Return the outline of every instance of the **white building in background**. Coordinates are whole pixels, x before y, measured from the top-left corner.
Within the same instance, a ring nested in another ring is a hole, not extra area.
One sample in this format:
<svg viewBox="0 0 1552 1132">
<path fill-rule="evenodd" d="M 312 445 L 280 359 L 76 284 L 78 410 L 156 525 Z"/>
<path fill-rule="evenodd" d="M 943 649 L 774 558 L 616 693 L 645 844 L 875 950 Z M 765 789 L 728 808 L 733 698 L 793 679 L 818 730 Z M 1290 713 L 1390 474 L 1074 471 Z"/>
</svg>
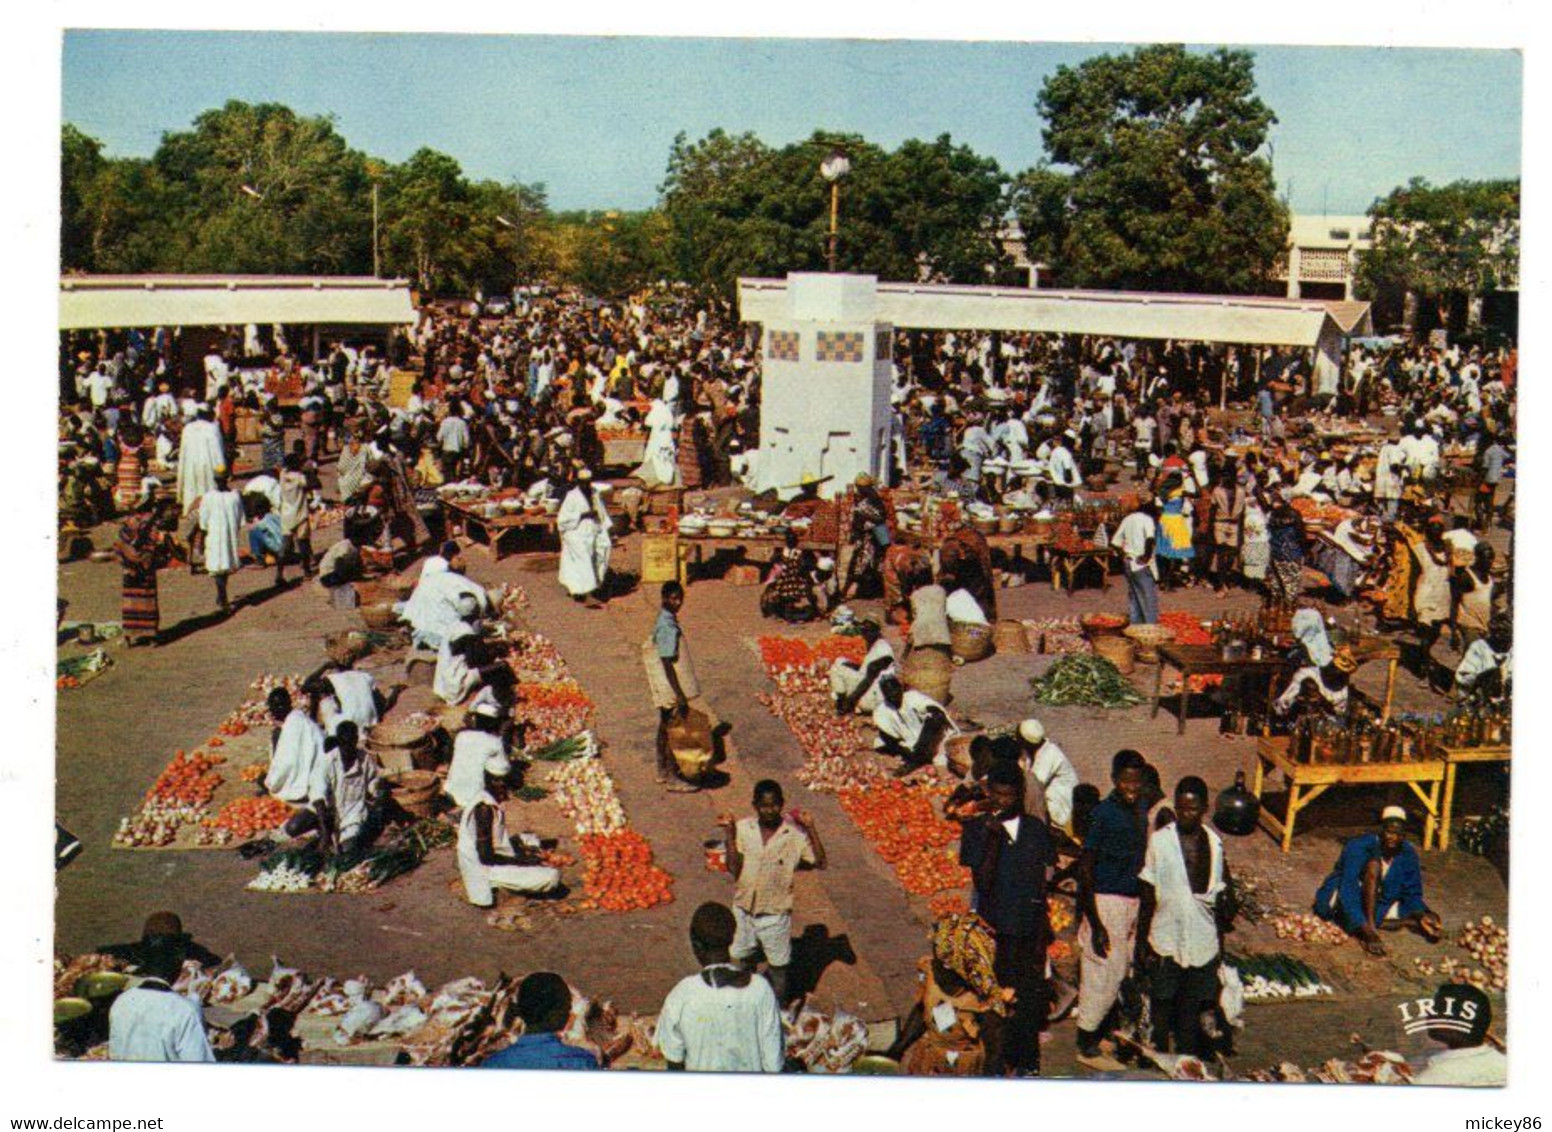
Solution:
<svg viewBox="0 0 1552 1132">
<path fill-rule="evenodd" d="M 1365 215 L 1296 215 L 1291 216 L 1288 250 L 1274 270 L 1274 277 L 1285 284 L 1287 298 L 1305 297 L 1350 300 L 1353 296 L 1358 253 L 1371 247 L 1371 219 Z"/>
</svg>

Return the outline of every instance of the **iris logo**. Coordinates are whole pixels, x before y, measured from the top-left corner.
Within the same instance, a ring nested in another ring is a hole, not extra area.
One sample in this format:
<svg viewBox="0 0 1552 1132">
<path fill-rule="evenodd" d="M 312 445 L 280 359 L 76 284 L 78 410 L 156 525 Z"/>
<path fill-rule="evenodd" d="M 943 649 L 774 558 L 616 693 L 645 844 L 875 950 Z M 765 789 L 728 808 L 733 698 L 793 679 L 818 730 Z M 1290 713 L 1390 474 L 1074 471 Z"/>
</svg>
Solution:
<svg viewBox="0 0 1552 1132">
<path fill-rule="evenodd" d="M 1404 1031 L 1409 1034 L 1444 1031 L 1453 1031 L 1469 1035 L 1476 1027 L 1480 1003 L 1441 992 L 1435 996 L 1425 997 L 1398 1004 Z"/>
</svg>

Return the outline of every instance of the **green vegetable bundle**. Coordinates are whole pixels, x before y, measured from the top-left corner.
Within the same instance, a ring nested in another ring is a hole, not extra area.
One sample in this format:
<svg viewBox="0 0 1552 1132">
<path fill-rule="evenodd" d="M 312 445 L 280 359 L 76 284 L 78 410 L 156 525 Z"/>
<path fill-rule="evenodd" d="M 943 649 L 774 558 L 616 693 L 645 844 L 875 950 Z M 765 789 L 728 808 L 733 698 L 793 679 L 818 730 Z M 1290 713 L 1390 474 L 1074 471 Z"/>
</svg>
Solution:
<svg viewBox="0 0 1552 1132">
<path fill-rule="evenodd" d="M 578 735 L 570 738 L 556 741 L 534 751 L 527 753 L 526 757 L 534 761 L 557 762 L 569 761 L 583 756 L 587 750 L 587 739 L 585 735 Z"/>
<path fill-rule="evenodd" d="M 1030 680 L 1037 701 L 1043 704 L 1095 706 L 1112 709 L 1141 704 L 1143 697 L 1109 660 L 1093 654 L 1077 654 L 1063 657 L 1054 662 L 1044 675 Z"/>
</svg>

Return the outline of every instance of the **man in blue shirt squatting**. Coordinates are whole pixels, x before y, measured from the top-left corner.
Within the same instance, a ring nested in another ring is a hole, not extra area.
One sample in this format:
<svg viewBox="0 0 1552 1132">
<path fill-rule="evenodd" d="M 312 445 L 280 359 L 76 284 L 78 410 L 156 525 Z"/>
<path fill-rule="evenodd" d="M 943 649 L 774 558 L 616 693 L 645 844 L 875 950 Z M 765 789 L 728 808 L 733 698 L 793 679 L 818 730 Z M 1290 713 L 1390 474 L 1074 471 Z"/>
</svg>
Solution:
<svg viewBox="0 0 1552 1132">
<path fill-rule="evenodd" d="M 572 1000 L 570 989 L 562 977 L 552 972 L 536 972 L 523 979 L 517 992 L 517 1011 L 524 1024 L 524 1031 L 517 1041 L 492 1055 L 481 1064 L 483 1068 L 559 1070 L 596 1070 L 601 1068 L 595 1055 L 588 1050 L 564 1044 L 559 1037 L 569 1018 Z"/>
<path fill-rule="evenodd" d="M 1382 810 L 1380 832 L 1356 836 L 1345 843 L 1333 871 L 1320 886 L 1315 896 L 1314 913 L 1339 924 L 1360 940 L 1366 952 L 1379 957 L 1387 953 L 1378 932 L 1409 928 L 1433 943 L 1443 936 L 1442 920 L 1424 902 L 1420 858 L 1414 846 L 1405 839 L 1406 813 L 1402 807 L 1391 805 Z"/>
</svg>

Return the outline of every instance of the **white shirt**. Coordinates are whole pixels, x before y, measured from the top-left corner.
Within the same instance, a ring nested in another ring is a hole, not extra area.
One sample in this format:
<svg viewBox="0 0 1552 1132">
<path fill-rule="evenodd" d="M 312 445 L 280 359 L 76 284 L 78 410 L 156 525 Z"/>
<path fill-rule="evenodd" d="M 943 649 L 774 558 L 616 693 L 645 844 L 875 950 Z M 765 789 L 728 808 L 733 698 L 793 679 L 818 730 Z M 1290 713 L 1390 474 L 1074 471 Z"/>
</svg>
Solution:
<svg viewBox="0 0 1552 1132">
<path fill-rule="evenodd" d="M 1432 1056 L 1425 1067 L 1413 1077 L 1414 1083 L 1421 1085 L 1458 1085 L 1501 1086 L 1507 1083 L 1508 1059 L 1504 1054 L 1484 1043 L 1478 1046 L 1444 1050 Z"/>
<path fill-rule="evenodd" d="M 439 424 L 437 439 L 441 451 L 452 454 L 462 453 L 468 449 L 470 442 L 470 433 L 468 425 L 461 417 L 450 415 Z"/>
<path fill-rule="evenodd" d="M 320 706 L 320 720 L 327 735 L 333 735 L 340 722 L 348 720 L 356 724 L 363 739 L 367 730 L 379 722 L 375 696 L 375 679 L 368 673 L 356 669 L 328 674 L 327 679 L 333 688 L 333 695 L 323 700 Z"/>
<path fill-rule="evenodd" d="M 160 1062 L 214 1062 L 214 1056 L 206 1034 L 200 1006 L 189 998 L 169 990 L 157 990 L 137 987 L 125 991 L 115 1000 L 109 1014 L 109 1059 L 117 1061 Z"/>
<path fill-rule="evenodd" d="M 1512 678 L 1512 650 L 1501 657 L 1492 648 L 1485 638 L 1479 638 L 1469 646 L 1455 672 L 1455 682 L 1458 689 L 1469 689 L 1485 674 L 1496 669 L 1501 669 L 1503 682 L 1508 683 Z"/>
<path fill-rule="evenodd" d="M 698 972 L 681 980 L 665 998 L 657 1021 L 656 1042 L 666 1060 L 682 1064 L 690 1071 L 780 1073 L 785 1056 L 779 1005 L 768 981 L 758 976 L 752 977 L 746 987 L 711 987 Z"/>
<path fill-rule="evenodd" d="M 1049 472 L 1052 483 L 1058 486 L 1075 488 L 1081 482 L 1074 458 L 1064 442 L 1059 442 L 1050 454 L 1049 465 Z"/>
<path fill-rule="evenodd" d="M 925 694 L 915 689 L 906 689 L 899 708 L 892 707 L 887 701 L 881 702 L 873 713 L 873 722 L 880 734 L 877 746 L 882 750 L 884 738 L 891 738 L 908 749 L 913 749 L 921 734 L 929 714 L 933 710 L 944 712 L 942 706 Z M 951 724 L 945 734 L 955 734 L 958 730 Z"/>
<path fill-rule="evenodd" d="M 1217 897 L 1224 887 L 1223 853 L 1221 840 L 1213 830 L 1205 825 L 1201 827 L 1207 837 L 1211 857 L 1207 892 L 1197 893 L 1192 890 L 1176 826 L 1172 824 L 1151 834 L 1139 879 L 1153 886 L 1157 900 L 1149 936 L 1149 944 L 1158 955 L 1172 959 L 1181 966 L 1200 967 L 1212 961 L 1219 953 L 1219 939 L 1214 908 Z"/>
<path fill-rule="evenodd" d="M 505 757 L 505 748 L 500 736 L 470 728 L 459 732 L 454 740 L 452 760 L 442 789 L 460 809 L 470 805 L 484 792 L 485 767 L 488 760 L 495 756 Z"/>
<path fill-rule="evenodd" d="M 1121 550 L 1126 560 L 1127 568 L 1132 571 L 1141 570 L 1152 563 L 1151 558 L 1147 558 L 1147 542 L 1157 538 L 1157 526 L 1152 516 L 1140 511 L 1133 511 L 1121 521 L 1111 539 L 1111 546 Z"/>
<path fill-rule="evenodd" d="M 283 801 L 295 803 L 306 801 L 316 765 L 322 759 L 324 738 L 323 730 L 301 708 L 293 708 L 282 726 L 265 779 L 265 786 L 269 793 Z"/>
<path fill-rule="evenodd" d="M 1065 826 L 1071 821 L 1073 791 L 1080 784 L 1077 772 L 1061 748 L 1048 738 L 1036 751 L 1031 765 L 1025 769 L 1041 784 L 1044 791 L 1048 818 L 1054 825 Z"/>
</svg>

